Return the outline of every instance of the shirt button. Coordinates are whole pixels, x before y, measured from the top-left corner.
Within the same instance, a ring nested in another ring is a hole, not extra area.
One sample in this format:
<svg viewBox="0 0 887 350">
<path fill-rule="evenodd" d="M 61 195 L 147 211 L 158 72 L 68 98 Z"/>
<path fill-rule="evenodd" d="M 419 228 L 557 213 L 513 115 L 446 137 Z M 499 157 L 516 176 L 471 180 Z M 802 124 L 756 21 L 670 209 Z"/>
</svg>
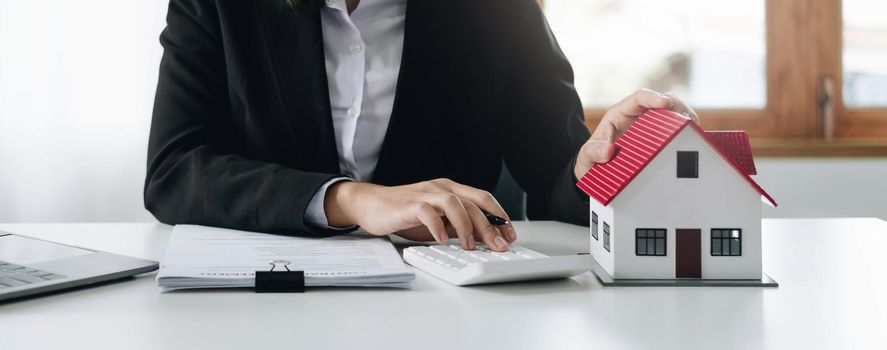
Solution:
<svg viewBox="0 0 887 350">
<path fill-rule="evenodd" d="M 347 115 L 352 118 L 353 118 L 357 117 L 358 113 L 357 112 L 354 108 L 351 108 L 347 110 Z"/>
<path fill-rule="evenodd" d="M 350 53 L 355 54 L 359 53 L 362 49 L 362 45 L 358 43 L 352 43 L 348 48 L 348 49 Z"/>
</svg>

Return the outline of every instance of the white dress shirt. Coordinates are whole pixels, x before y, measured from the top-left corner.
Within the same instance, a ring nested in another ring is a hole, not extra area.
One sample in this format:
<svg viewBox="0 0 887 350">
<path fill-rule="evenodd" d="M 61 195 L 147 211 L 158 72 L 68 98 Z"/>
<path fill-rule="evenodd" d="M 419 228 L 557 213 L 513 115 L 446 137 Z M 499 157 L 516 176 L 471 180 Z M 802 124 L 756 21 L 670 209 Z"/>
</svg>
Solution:
<svg viewBox="0 0 887 350">
<path fill-rule="evenodd" d="M 391 116 L 402 56 L 406 5 L 406 0 L 361 0 L 356 9 L 349 15 L 345 0 L 327 0 L 325 7 L 321 9 L 322 32 L 332 117 L 340 171 L 349 177 L 330 180 L 317 191 L 309 203 L 306 214 L 308 222 L 321 227 L 328 227 L 323 202 L 327 190 L 333 183 L 345 180 L 368 181 L 372 179 Z"/>
</svg>

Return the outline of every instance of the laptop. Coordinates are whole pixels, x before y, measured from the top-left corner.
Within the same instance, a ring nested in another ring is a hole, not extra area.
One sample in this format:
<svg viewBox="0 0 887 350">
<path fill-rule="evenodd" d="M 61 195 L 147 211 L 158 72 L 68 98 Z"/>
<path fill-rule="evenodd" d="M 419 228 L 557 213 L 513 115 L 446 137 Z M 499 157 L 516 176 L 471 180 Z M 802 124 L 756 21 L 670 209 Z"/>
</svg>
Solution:
<svg viewBox="0 0 887 350">
<path fill-rule="evenodd" d="M 0 231 L 0 301 L 81 286 L 128 277 L 158 269 L 158 262 L 87 249 Z"/>
</svg>

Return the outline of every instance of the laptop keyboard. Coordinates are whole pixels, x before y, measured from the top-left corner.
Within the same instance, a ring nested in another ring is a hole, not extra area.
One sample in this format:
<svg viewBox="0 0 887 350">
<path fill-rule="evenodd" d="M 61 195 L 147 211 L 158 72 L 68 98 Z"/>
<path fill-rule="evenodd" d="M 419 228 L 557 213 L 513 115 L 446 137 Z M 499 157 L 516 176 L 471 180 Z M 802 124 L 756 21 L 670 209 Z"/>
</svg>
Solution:
<svg viewBox="0 0 887 350">
<path fill-rule="evenodd" d="M 64 278 L 65 276 L 27 267 L 4 262 L 0 260 L 0 289 L 15 287 L 29 284 Z"/>
</svg>

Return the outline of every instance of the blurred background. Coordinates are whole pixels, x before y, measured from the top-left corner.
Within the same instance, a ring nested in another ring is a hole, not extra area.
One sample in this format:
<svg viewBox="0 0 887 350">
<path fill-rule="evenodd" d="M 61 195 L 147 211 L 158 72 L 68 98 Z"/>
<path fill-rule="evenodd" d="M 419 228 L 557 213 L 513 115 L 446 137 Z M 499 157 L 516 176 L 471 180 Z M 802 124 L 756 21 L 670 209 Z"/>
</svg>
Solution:
<svg viewBox="0 0 887 350">
<path fill-rule="evenodd" d="M 887 217 L 887 19 L 887 2 L 880 0 L 545 0 L 542 4 L 558 41 L 574 67 L 577 87 L 590 125 L 594 126 L 605 108 L 641 86 L 677 94 L 699 110 L 705 129 L 744 129 L 750 132 L 759 172 L 756 180 L 781 203 L 779 208 L 764 208 L 766 217 Z M 165 24 L 167 0 L 116 1 L 112 0 L 0 0 L 0 222 L 117 222 L 154 220 L 141 204 L 147 138 L 161 48 L 157 39 Z"/>
</svg>

